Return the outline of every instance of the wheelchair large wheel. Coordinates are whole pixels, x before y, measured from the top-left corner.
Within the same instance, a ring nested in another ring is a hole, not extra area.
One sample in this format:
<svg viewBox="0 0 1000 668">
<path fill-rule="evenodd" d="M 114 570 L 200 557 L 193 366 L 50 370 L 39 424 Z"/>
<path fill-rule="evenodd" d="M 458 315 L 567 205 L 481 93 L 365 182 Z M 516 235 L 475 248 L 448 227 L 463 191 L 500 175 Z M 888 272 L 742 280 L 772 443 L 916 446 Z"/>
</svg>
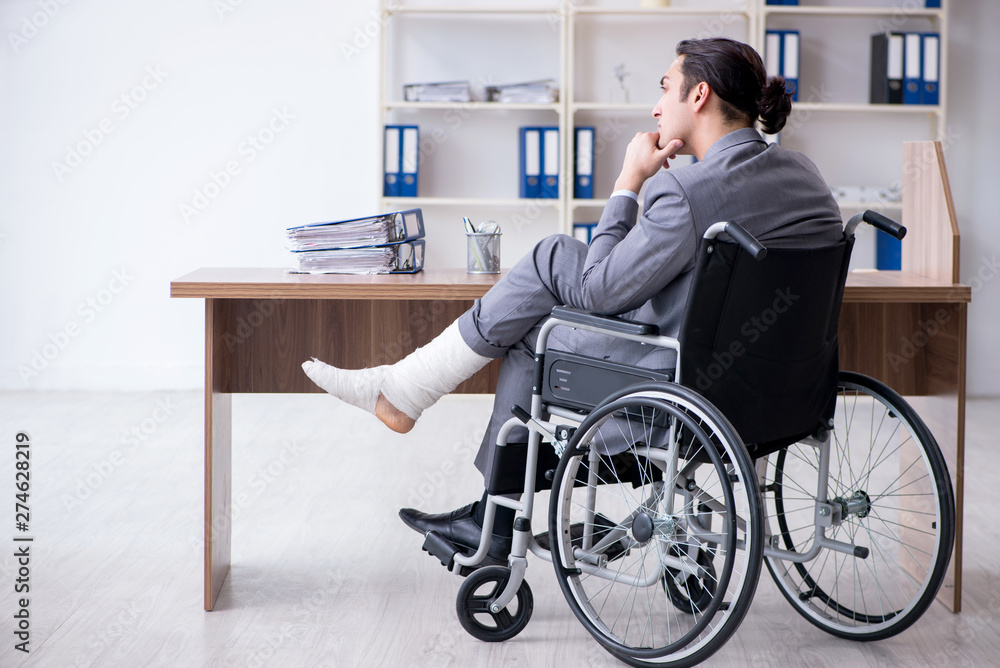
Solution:
<svg viewBox="0 0 1000 668">
<path fill-rule="evenodd" d="M 766 565 L 787 600 L 810 622 L 836 636 L 859 640 L 877 640 L 891 637 L 912 625 L 933 601 L 942 583 L 951 554 L 954 537 L 954 502 L 949 474 L 937 444 L 924 423 L 900 396 L 876 380 L 858 374 L 841 372 L 834 426 L 829 435 L 829 474 L 825 483 L 826 504 L 817 499 L 822 450 L 815 444 L 799 443 L 772 454 L 761 465 L 770 544 L 795 560 L 767 556 Z M 840 550 L 822 546 L 805 560 L 804 556 L 828 538 L 852 549 Z"/>
<path fill-rule="evenodd" d="M 749 607 L 759 578 L 763 546 L 763 518 L 755 472 L 743 443 L 728 421 L 700 395 L 675 384 L 648 383 L 630 387 L 609 398 L 585 419 L 570 440 L 556 470 L 550 502 L 549 531 L 557 580 L 572 610 L 597 641 L 618 658 L 633 666 L 687 666 L 697 664 L 719 649 L 737 628 Z"/>
</svg>

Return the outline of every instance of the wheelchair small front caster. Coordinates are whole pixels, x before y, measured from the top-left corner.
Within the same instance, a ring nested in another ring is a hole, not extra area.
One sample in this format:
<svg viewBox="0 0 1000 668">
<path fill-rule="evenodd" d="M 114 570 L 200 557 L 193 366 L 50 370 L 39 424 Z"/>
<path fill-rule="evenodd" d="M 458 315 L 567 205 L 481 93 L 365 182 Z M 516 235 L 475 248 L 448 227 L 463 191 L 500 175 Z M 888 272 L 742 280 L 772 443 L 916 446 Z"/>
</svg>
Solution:
<svg viewBox="0 0 1000 668">
<path fill-rule="evenodd" d="M 510 577 L 510 569 L 502 566 L 491 566 L 475 570 L 465 580 L 459 589 L 457 601 L 457 611 L 459 620 L 464 629 L 475 638 L 487 642 L 498 642 L 505 641 L 517 635 L 527 625 L 533 610 L 533 597 L 527 582 L 523 580 L 514 598 L 507 607 L 495 612 L 491 609 L 493 602 L 505 587 Z"/>
</svg>

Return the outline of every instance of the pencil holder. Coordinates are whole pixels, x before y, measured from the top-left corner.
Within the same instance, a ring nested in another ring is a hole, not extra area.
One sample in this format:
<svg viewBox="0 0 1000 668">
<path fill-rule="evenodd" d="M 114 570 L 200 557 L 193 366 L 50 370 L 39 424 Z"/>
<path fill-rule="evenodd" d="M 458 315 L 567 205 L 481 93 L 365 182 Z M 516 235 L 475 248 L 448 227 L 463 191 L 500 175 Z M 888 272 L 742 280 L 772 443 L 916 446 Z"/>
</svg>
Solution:
<svg viewBox="0 0 1000 668">
<path fill-rule="evenodd" d="M 500 273 L 500 242 L 501 232 L 486 232 L 466 233 L 467 245 L 467 273 L 476 274 L 495 274 Z"/>
</svg>

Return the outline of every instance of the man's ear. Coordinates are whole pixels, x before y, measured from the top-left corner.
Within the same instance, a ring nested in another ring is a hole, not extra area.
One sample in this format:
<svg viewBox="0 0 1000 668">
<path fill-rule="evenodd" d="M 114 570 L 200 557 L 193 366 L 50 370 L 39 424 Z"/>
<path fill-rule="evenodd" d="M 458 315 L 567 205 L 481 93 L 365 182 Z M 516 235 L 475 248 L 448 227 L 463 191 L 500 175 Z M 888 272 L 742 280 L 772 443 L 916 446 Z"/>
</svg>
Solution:
<svg viewBox="0 0 1000 668">
<path fill-rule="evenodd" d="M 707 83 L 708 82 L 701 82 L 693 89 L 691 98 L 695 112 L 701 111 L 707 103 L 711 93 L 711 89 Z"/>
</svg>

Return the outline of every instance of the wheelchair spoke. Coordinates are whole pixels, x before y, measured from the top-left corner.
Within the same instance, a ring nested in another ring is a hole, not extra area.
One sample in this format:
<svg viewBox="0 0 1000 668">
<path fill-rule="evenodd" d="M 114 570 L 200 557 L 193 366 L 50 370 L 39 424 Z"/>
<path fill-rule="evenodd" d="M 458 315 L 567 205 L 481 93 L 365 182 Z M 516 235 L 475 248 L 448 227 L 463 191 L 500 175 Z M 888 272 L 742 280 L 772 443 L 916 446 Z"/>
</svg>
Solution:
<svg viewBox="0 0 1000 668">
<path fill-rule="evenodd" d="M 856 374 L 842 373 L 833 427 L 829 434 L 829 474 L 825 480 L 817 481 L 819 448 L 814 442 L 797 444 L 771 455 L 761 469 L 771 533 L 782 540 L 787 551 L 805 554 L 814 546 L 816 495 L 823 488 L 836 513 L 823 532 L 828 539 L 867 550 L 862 556 L 824 548 L 813 561 L 780 563 L 778 555 L 766 559 L 767 566 L 786 599 L 810 622 L 834 634 L 846 638 L 880 639 L 890 637 L 911 625 L 930 604 L 941 585 L 950 554 L 954 525 L 949 475 L 933 437 L 906 402 L 878 382 Z"/>
<path fill-rule="evenodd" d="M 596 410 L 580 425 L 558 469 L 550 506 L 550 533 L 556 540 L 553 562 L 568 601 L 593 634 L 622 657 L 639 652 L 650 659 L 680 652 L 685 656 L 716 644 L 729 635 L 750 604 L 748 594 L 756 584 L 762 543 L 760 508 L 757 495 L 748 495 L 746 486 L 756 489 L 756 476 L 737 436 L 718 435 L 701 407 L 672 403 L 665 388 L 655 399 L 624 399 Z M 566 529 L 582 522 L 593 539 L 593 547 L 581 550 L 579 527 L 575 535 Z"/>
</svg>

